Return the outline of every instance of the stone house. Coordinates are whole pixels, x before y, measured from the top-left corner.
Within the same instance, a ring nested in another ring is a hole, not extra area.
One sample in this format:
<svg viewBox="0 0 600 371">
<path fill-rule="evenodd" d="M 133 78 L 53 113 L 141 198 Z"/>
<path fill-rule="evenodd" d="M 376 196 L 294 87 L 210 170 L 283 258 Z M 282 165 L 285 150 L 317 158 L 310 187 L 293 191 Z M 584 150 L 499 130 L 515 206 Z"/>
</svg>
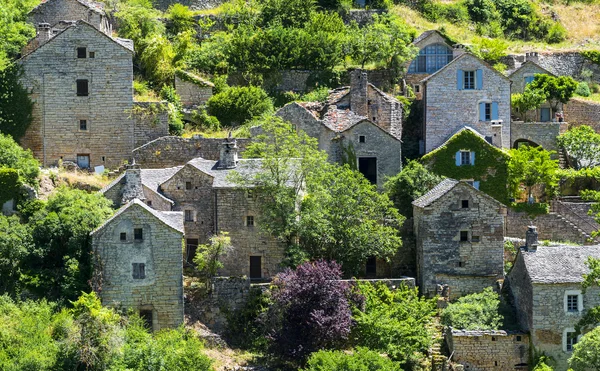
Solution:
<svg viewBox="0 0 600 371">
<path fill-rule="evenodd" d="M 504 151 L 490 143 L 497 139 L 501 132 L 497 131 L 496 136 L 486 138 L 471 127 L 466 126 L 460 129 L 439 147 L 422 157 L 421 162 L 432 171 L 437 174 L 467 182 L 477 189 L 481 190 L 500 202 L 508 204 L 508 197 L 507 181 L 509 155 Z M 494 128 L 499 129 L 499 125 Z"/>
<path fill-rule="evenodd" d="M 469 53 L 464 53 L 428 77 L 422 80 L 423 88 L 423 116 L 424 152 L 428 153 L 442 144 L 454 133 L 459 129 L 468 125 L 486 137 L 498 136 L 498 129 L 500 133 L 500 139 L 492 143 L 502 148 L 510 148 L 510 80 L 485 62 Z"/>
<path fill-rule="evenodd" d="M 575 331 L 575 325 L 586 311 L 600 305 L 600 288 L 592 286 L 584 294 L 582 288 L 583 274 L 590 272 L 585 263 L 588 257 L 600 258 L 600 246 L 538 246 L 536 227 L 529 227 L 526 239 L 526 246 L 519 250 L 514 265 L 507 278 L 517 312 L 519 324 L 523 330 L 530 332 L 531 344 L 538 352 L 542 352 L 556 360 L 555 370 L 566 371 L 568 358 L 570 358 L 573 347 L 580 337 Z"/>
<path fill-rule="evenodd" d="M 318 139 L 320 149 L 326 151 L 331 162 L 347 162 L 349 152 L 356 155 L 357 168 L 367 179 L 381 187 L 386 177 L 396 175 L 401 169 L 402 104 L 394 98 L 380 91 L 366 80 L 366 73 L 357 70 L 351 73 L 351 87 L 337 89 L 331 92 L 326 104 L 293 102 L 278 110 L 276 115 L 289 122 L 298 130 L 302 130 L 312 137 Z"/>
<path fill-rule="evenodd" d="M 131 158 L 131 151 L 143 142 L 168 134 L 168 125 L 165 114 L 157 116 L 143 104 L 133 102 L 133 65 L 132 61 L 133 47 L 132 41 L 112 38 L 85 21 L 80 20 L 71 25 L 17 61 L 22 65 L 24 73 L 21 81 L 25 87 L 31 91 L 30 96 L 34 103 L 32 122 L 21 141 L 21 145 L 32 150 L 35 157 L 45 166 L 55 165 L 61 161 L 73 161 L 83 168 L 101 166 L 115 168 Z"/>
<path fill-rule="evenodd" d="M 214 84 L 190 72 L 178 69 L 175 73 L 174 84 L 177 93 L 180 97 L 181 103 L 184 108 L 196 107 L 205 105 L 208 100 L 213 94 Z"/>
<path fill-rule="evenodd" d="M 104 10 L 104 4 L 91 1 L 77 0 L 47 0 L 42 2 L 32 10 L 29 13 L 27 17 L 28 22 L 37 26 L 41 24 L 45 24 L 49 26 L 48 32 L 57 33 L 64 29 L 66 24 L 64 21 L 71 22 L 82 20 L 90 24 L 102 32 L 111 35 L 112 33 L 112 28 L 108 18 Z"/>
<path fill-rule="evenodd" d="M 128 201 L 128 190 L 135 188 L 140 190 L 138 198 L 144 200 L 147 205 L 158 210 L 174 210 L 182 212 L 186 238 L 185 260 L 191 262 L 199 244 L 207 244 L 211 236 L 224 232 L 228 233 L 233 247 L 223 259 L 224 267 L 219 271 L 219 275 L 246 275 L 253 279 L 268 278 L 279 272 L 284 255 L 285 246 L 283 242 L 262 232 L 258 227 L 260 216 L 260 207 L 251 187 L 245 187 L 232 180 L 232 173 L 237 173 L 247 178 L 261 171 L 261 159 L 238 159 L 236 140 L 226 139 L 222 145 L 221 156 L 218 161 L 196 158 L 181 166 L 164 169 L 139 169 L 139 166 L 133 166 L 100 192 L 117 204 Z"/>
<path fill-rule="evenodd" d="M 116 212 L 113 216 L 91 233 L 93 251 L 96 257 L 96 276 L 100 278 L 94 283 L 104 305 L 123 309 L 132 308 L 139 312 L 140 316 L 145 319 L 149 327 L 155 331 L 166 328 L 175 328 L 183 323 L 184 306 L 183 301 L 183 267 L 181 257 L 181 250 L 183 234 L 183 213 L 154 210 L 139 200 L 134 198 Z"/>
<path fill-rule="evenodd" d="M 450 289 L 450 300 L 472 293 L 480 292 L 487 287 L 495 287 L 497 281 L 503 277 L 504 251 L 504 217 L 507 209 L 496 200 L 466 183 L 451 179 L 445 179 L 430 191 L 413 202 L 414 229 L 416 238 L 417 266 L 417 280 L 422 294 L 430 296 L 435 295 L 439 285 L 448 285 Z"/>
</svg>

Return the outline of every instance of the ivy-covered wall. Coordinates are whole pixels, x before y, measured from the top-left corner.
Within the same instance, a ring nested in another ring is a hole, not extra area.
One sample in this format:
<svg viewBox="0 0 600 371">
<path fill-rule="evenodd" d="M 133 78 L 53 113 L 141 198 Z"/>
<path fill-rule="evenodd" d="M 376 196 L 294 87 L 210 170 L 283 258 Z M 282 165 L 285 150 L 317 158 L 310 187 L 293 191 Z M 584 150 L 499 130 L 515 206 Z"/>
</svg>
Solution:
<svg viewBox="0 0 600 371">
<path fill-rule="evenodd" d="M 479 189 L 504 204 L 508 204 L 507 175 L 508 175 L 507 166 L 509 157 L 507 153 L 492 145 L 471 130 L 465 129 L 454 135 L 448 142 L 422 157 L 422 163 L 435 173 L 458 180 L 471 179 L 479 182 Z M 456 166 L 456 152 L 465 151 L 475 152 L 475 158 L 474 165 Z"/>
</svg>

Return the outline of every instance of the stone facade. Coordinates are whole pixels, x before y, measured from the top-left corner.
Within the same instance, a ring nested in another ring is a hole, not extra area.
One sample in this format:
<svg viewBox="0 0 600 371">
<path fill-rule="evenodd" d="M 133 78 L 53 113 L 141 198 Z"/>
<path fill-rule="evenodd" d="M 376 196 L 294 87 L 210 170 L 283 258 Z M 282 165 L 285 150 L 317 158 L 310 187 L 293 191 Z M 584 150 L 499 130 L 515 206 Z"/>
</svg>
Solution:
<svg viewBox="0 0 600 371">
<path fill-rule="evenodd" d="M 28 15 L 27 22 L 37 25 L 45 23 L 56 30 L 56 26 L 62 21 L 74 21 L 83 20 L 95 27 L 97 29 L 109 35 L 112 33 L 112 28 L 108 19 L 103 9 L 104 4 L 90 1 L 76 0 L 48 0 L 41 3 L 32 10 Z"/>
<path fill-rule="evenodd" d="M 96 285 L 104 305 L 123 309 L 132 308 L 137 311 L 150 322 L 154 331 L 166 328 L 175 328 L 183 323 L 183 272 L 181 254 L 181 246 L 183 234 L 182 213 L 155 211 L 140 201 L 135 199 L 123 207 L 111 218 L 92 233 L 92 245 L 98 260 L 96 268 L 101 279 Z"/>
<path fill-rule="evenodd" d="M 146 169 L 159 169 L 183 165 L 195 158 L 201 157 L 210 160 L 218 160 L 223 139 L 217 138 L 205 138 L 197 136 L 190 138 L 185 138 L 173 136 L 163 136 L 138 147 L 132 151 L 132 155 L 136 162 Z M 250 139 L 244 138 L 236 139 L 239 152 L 243 152 L 246 147 L 250 142 Z"/>
<path fill-rule="evenodd" d="M 564 107 L 565 120 L 574 126 L 585 125 L 593 127 L 596 132 L 600 132 L 600 103 L 585 100 L 577 98 L 572 98 Z"/>
<path fill-rule="evenodd" d="M 417 280 L 422 293 L 430 296 L 436 293 L 438 285 L 448 284 L 450 288 L 450 299 L 481 291 L 486 287 L 494 287 L 497 280 L 503 278 L 503 259 L 504 215 L 506 211 L 504 206 L 486 194 L 465 183 L 447 178 L 426 194 L 413 202 L 414 225 L 417 244 Z"/>
<path fill-rule="evenodd" d="M 554 212 L 547 214 L 538 215 L 533 218 L 524 212 L 517 212 L 513 210 L 508 210 L 506 221 L 506 237 L 520 238 L 529 225 L 534 224 L 538 227 L 539 238 L 543 240 L 569 242 L 581 244 L 589 244 L 590 235 L 585 232 L 579 227 L 565 218 L 564 216 Z"/>
<path fill-rule="evenodd" d="M 486 63 L 466 52 L 429 77 L 423 80 L 424 88 L 424 130 L 425 152 L 429 152 L 436 148 L 444 142 L 459 129 L 465 126 L 469 126 L 485 136 L 493 136 L 495 131 L 493 126 L 501 125 L 502 140 L 498 146 L 502 148 L 510 148 L 510 80 Z"/>
<path fill-rule="evenodd" d="M 565 122 L 533 122 L 511 121 L 510 132 L 511 148 L 517 148 L 520 143 L 531 143 L 542 146 L 545 149 L 549 151 L 558 151 L 559 149 L 558 143 L 556 138 L 567 131 L 569 125 Z"/>
<path fill-rule="evenodd" d="M 567 359 L 571 356 L 571 352 L 567 347 L 567 332 L 574 332 L 575 325 L 581 318 L 584 311 L 600 305 L 600 289 L 591 286 L 584 294 L 581 289 L 582 275 L 588 272 L 585 262 L 588 256 L 600 257 L 598 246 L 581 247 L 569 246 L 536 246 L 532 248 L 527 246 L 519 251 L 514 266 L 508 276 L 508 280 L 522 330 L 530 332 L 531 343 L 537 352 L 542 352 L 556 360 L 555 371 L 567 371 Z M 570 307 L 568 303 L 568 295 L 574 298 Z"/>
<path fill-rule="evenodd" d="M 447 329 L 445 333 L 445 338 L 448 345 L 449 351 L 452 356 L 451 361 L 465 366 L 465 369 L 472 371 L 496 371 L 519 370 L 528 370 L 529 348 L 529 335 L 525 333 L 508 333 L 502 330 L 496 331 L 475 331 Z"/>
<path fill-rule="evenodd" d="M 527 53 L 526 62 L 510 74 L 509 78 L 511 82 L 511 94 L 519 93 L 523 93 L 527 84 L 526 79 L 531 79 L 537 74 L 546 74 L 554 76 L 551 72 L 543 68 L 534 62 L 535 58 L 530 56 L 536 56 L 538 53 Z M 526 112 L 527 120 L 531 120 L 535 122 L 551 122 L 555 120 L 554 113 L 549 102 L 545 102 L 537 110 Z M 558 106 L 558 111 L 562 111 L 562 105 L 560 102 Z"/>
<path fill-rule="evenodd" d="M 133 79 L 132 44 L 111 38 L 84 21 L 78 21 L 18 61 L 24 69 L 22 84 L 32 92 L 30 96 L 34 102 L 32 122 L 21 142 L 24 147 L 32 150 L 35 157 L 45 166 L 55 165 L 60 161 L 73 161 L 83 167 L 103 166 L 113 168 L 119 167 L 124 160 L 129 160 L 137 142 L 136 135 L 142 135 L 141 139 L 145 141 L 153 136 L 166 134 L 167 124 L 159 119 L 155 128 L 144 120 L 137 121 L 131 116 L 134 107 L 132 83 Z M 155 119 L 148 118 L 152 124 Z"/>
<path fill-rule="evenodd" d="M 214 85 L 209 81 L 204 80 L 200 77 L 185 71 L 178 70 L 175 75 L 174 85 L 178 95 L 180 96 L 181 104 L 185 107 L 203 106 L 213 94 L 213 89 Z"/>
</svg>

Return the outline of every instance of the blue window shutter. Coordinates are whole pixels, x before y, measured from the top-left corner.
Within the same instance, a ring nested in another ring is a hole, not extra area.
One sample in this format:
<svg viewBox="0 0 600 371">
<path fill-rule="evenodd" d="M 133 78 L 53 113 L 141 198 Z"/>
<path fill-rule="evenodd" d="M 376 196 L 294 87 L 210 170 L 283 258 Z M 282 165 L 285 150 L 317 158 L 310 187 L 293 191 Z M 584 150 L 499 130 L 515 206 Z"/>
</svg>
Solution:
<svg viewBox="0 0 600 371">
<path fill-rule="evenodd" d="M 525 77 L 525 85 L 529 84 L 529 83 L 533 82 L 534 78 L 534 76 L 529 76 Z"/>
<path fill-rule="evenodd" d="M 456 152 L 455 156 L 456 166 L 461 166 L 461 152 L 459 151 L 457 152 Z"/>
<path fill-rule="evenodd" d="M 464 78 L 463 71 L 461 70 L 457 70 L 457 89 L 459 90 L 463 90 L 463 86 Z"/>
<path fill-rule="evenodd" d="M 479 103 L 479 121 L 485 121 L 485 103 Z"/>
<path fill-rule="evenodd" d="M 496 102 L 492 102 L 492 106 L 491 119 L 494 120 L 498 120 L 499 117 L 498 112 L 498 103 Z"/>
<path fill-rule="evenodd" d="M 471 165 L 475 165 L 475 153 L 473 150 L 471 153 Z"/>
<path fill-rule="evenodd" d="M 478 69 L 477 71 L 476 69 L 476 88 L 477 90 L 481 90 L 483 86 L 483 71 L 482 69 Z"/>
<path fill-rule="evenodd" d="M 479 190 L 480 182 L 478 181 L 474 181 L 473 183 L 474 189 L 475 187 L 478 191 Z"/>
</svg>

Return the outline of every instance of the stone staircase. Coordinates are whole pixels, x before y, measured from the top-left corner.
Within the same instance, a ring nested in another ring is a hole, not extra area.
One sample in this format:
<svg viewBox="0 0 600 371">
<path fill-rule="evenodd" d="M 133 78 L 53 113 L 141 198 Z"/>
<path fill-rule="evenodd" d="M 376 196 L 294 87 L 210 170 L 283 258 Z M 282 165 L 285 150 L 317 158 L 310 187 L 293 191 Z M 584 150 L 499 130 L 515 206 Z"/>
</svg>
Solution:
<svg viewBox="0 0 600 371">
<path fill-rule="evenodd" d="M 561 169 L 565 169 L 570 167 L 569 159 L 564 148 L 563 147 L 559 147 L 558 151 L 557 149 L 558 155 L 559 166 Z"/>
<path fill-rule="evenodd" d="M 443 371 L 447 370 L 447 356 L 443 354 L 442 347 L 444 342 L 443 335 L 443 326 L 441 325 L 439 316 L 436 316 L 431 326 L 432 334 L 432 344 L 428 352 L 431 363 L 431 371 Z"/>
<path fill-rule="evenodd" d="M 557 218 L 562 219 L 564 223 L 581 234 L 586 240 L 592 243 L 599 243 L 598 239 L 592 235 L 600 229 L 600 225 L 595 220 L 593 216 L 588 214 L 589 207 L 589 203 L 580 202 L 582 200 L 570 199 L 568 203 L 560 199 L 552 200 L 551 207 L 551 213 L 555 214 Z"/>
</svg>

